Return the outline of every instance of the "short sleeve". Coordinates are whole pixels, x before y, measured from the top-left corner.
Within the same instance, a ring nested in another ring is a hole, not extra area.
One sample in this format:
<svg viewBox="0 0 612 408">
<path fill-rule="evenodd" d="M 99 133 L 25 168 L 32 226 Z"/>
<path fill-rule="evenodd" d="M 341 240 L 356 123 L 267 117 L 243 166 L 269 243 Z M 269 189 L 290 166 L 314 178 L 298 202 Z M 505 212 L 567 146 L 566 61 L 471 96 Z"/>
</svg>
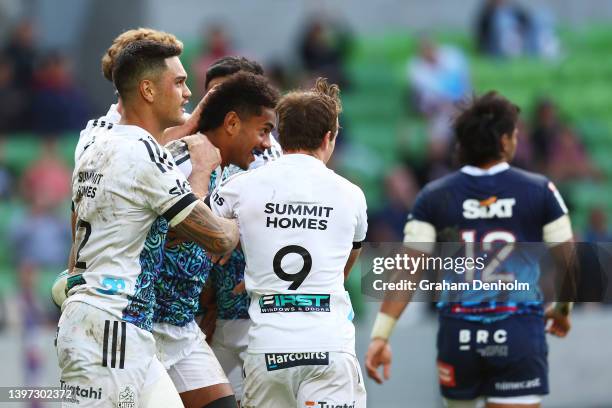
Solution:
<svg viewBox="0 0 612 408">
<path fill-rule="evenodd" d="M 364 241 L 366 236 L 368 226 L 367 217 L 367 203 L 364 195 L 362 191 L 358 187 L 358 196 L 357 201 L 358 205 L 357 216 L 357 220 L 353 242 L 355 243 Z"/>
<path fill-rule="evenodd" d="M 242 173 L 238 173 L 225 180 L 223 180 L 217 188 L 213 192 L 210 199 L 211 209 L 214 214 L 226 218 L 234 218 L 237 216 L 236 211 L 236 206 L 238 202 L 240 189 L 238 186 L 238 178 L 244 174 Z"/>
<path fill-rule="evenodd" d="M 565 215 L 569 213 L 566 205 L 561 195 L 552 181 L 548 181 L 546 189 L 544 196 L 544 223 L 546 224 L 551 222 Z"/>
<path fill-rule="evenodd" d="M 561 195 L 552 181 L 548 181 L 544 195 L 544 215 L 543 238 L 544 242 L 551 243 L 559 243 L 567 241 L 573 238 L 573 233 L 570 219 L 568 215 L 568 210 Z"/>
<path fill-rule="evenodd" d="M 145 150 L 143 164 L 137 177 L 139 182 L 138 186 L 145 202 L 156 213 L 164 217 L 171 227 L 176 225 L 183 221 L 197 203 L 197 198 L 192 192 L 188 181 L 176 165 L 170 153 L 164 148 L 152 140 L 143 138 L 139 140 Z"/>
<path fill-rule="evenodd" d="M 404 227 L 404 243 L 426 243 L 435 242 L 437 237 L 432 214 L 432 208 L 427 187 L 418 194 L 412 210 Z"/>
</svg>

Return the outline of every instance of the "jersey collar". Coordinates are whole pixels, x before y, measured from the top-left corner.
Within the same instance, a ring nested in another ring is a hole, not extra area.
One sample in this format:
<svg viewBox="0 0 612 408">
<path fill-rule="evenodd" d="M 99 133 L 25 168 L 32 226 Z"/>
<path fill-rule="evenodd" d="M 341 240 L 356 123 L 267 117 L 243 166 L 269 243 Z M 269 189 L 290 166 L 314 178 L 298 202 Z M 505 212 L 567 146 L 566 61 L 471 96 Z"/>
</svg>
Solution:
<svg viewBox="0 0 612 408">
<path fill-rule="evenodd" d="M 306 165 L 321 165 L 326 166 L 322 161 L 315 157 L 310 155 L 299 153 L 292 153 L 290 154 L 284 154 L 277 160 L 281 160 L 286 162 L 303 164 Z"/>
<path fill-rule="evenodd" d="M 468 165 L 461 167 L 461 172 L 473 176 L 488 176 L 497 174 L 502 172 L 510 168 L 510 165 L 506 162 L 502 162 L 487 169 L 483 169 L 478 167 Z"/>
</svg>

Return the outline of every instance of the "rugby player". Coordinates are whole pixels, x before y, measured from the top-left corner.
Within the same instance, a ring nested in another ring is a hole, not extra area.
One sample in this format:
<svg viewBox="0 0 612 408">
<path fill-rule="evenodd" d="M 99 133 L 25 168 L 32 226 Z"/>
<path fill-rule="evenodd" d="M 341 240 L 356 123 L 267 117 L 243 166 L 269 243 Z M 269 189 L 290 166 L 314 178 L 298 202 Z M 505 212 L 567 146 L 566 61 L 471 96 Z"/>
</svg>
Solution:
<svg viewBox="0 0 612 408">
<path fill-rule="evenodd" d="M 354 348 L 353 312 L 348 294 L 344 288 L 344 280 L 356 259 L 367 230 L 366 202 L 362 190 L 325 167 L 333 152 L 339 127 L 338 118 L 341 108 L 338 87 L 320 78 L 312 90 L 291 93 L 282 98 L 277 107 L 279 140 L 285 155 L 265 166 L 235 175 L 222 183 L 210 198 L 214 213 L 227 217 L 237 217 L 240 227 L 242 248 L 246 258 L 245 279 L 246 289 L 251 297 L 248 353 L 244 365 L 245 382 L 242 403 L 243 408 L 264 407 L 301 407 L 314 405 L 365 407 L 366 394 Z"/>
<path fill-rule="evenodd" d="M 148 28 L 139 28 L 125 31 L 115 38 L 101 60 L 101 68 L 104 78 L 112 83 L 112 72 L 115 60 L 121 51 L 132 42 L 140 40 L 148 40 L 176 47 L 183 52 L 183 43 L 172 34 Z M 85 148 L 89 145 L 90 141 L 101 133 L 105 133 L 105 127 L 111 124 L 116 124 L 121 120 L 122 106 L 121 98 L 117 98 L 117 103 L 111 104 L 106 114 L 94 120 L 90 120 L 81 132 L 75 151 L 75 164 Z M 187 118 L 191 115 L 183 113 L 187 120 L 182 124 L 164 130 L 164 139 L 170 140 L 196 133 L 197 122 L 196 118 Z M 66 298 L 66 287 L 68 275 L 68 269 L 59 274 L 54 283 L 52 290 L 52 299 L 59 308 Z M 190 173 L 191 169 L 186 165 L 178 165 L 184 174 Z M 201 109 L 202 101 L 193 113 L 198 117 Z"/>
<path fill-rule="evenodd" d="M 194 319 L 201 291 L 209 275 L 211 262 L 204 250 L 195 242 L 183 242 L 176 245 L 166 245 L 160 267 L 160 277 L 155 286 L 156 301 L 153 331 L 157 345 L 158 355 L 174 382 L 186 407 L 222 407 L 237 406 L 227 378 Z M 254 151 L 264 151 L 270 148 L 270 133 L 275 126 L 276 116 L 274 109 L 278 100 L 278 93 L 263 76 L 240 72 L 228 77 L 208 95 L 199 120 L 198 130 L 204 133 L 220 151 L 222 168 L 226 168 L 231 164 L 245 170 L 255 159 Z M 153 253 L 158 244 L 155 240 L 151 245 Z M 209 177 L 210 183 L 215 184 L 215 177 Z"/>
<path fill-rule="evenodd" d="M 573 234 L 567 209 L 555 185 L 544 176 L 520 170 L 509 165 L 516 151 L 519 108 L 500 95 L 492 92 L 471 101 L 461 112 L 454 123 L 460 158 L 465 165 L 461 170 L 428 184 L 419 194 L 404 230 L 406 243 L 426 243 L 440 241 L 452 231 L 465 243 L 482 243 L 484 249 L 492 243 L 545 242 L 551 247 L 552 254 L 561 260 L 571 259 Z M 443 301 L 438 303 L 440 314 L 437 362 L 441 392 L 449 408 L 474 408 L 484 401 L 488 408 L 539 408 L 543 396 L 549 392 L 548 382 L 547 349 L 545 335 L 546 319 L 551 325 L 548 332 L 564 338 L 570 328 L 570 303 L 559 303 L 544 310 L 542 302 L 468 302 L 456 303 Z M 381 384 L 378 367 L 383 364 L 385 380 L 390 376 L 391 350 L 388 341 L 394 326 L 409 300 L 384 300 L 373 328 L 371 341 L 366 357 L 366 367 L 369 376 Z M 530 282 L 537 288 L 539 276 L 538 259 L 526 257 L 512 273 L 522 282 Z M 475 202 L 478 211 L 470 211 Z"/>
<path fill-rule="evenodd" d="M 177 246 L 169 244 L 164 252 L 160 278 L 155 286 L 157 301 L 153 332 L 156 339 L 158 357 L 167 369 L 186 406 L 201 407 L 214 400 L 219 405 L 224 397 L 228 402 L 231 398 L 231 389 L 226 386 L 227 380 L 207 345 L 203 343 L 200 329 L 194 328 L 193 313 L 197 304 L 197 296 L 210 271 L 210 262 L 202 249 L 193 242 Z M 148 29 L 138 29 L 125 32 L 115 39 L 102 61 L 102 69 L 106 76 L 118 52 L 131 42 L 144 38 L 167 43 L 182 48 L 182 43 L 170 34 Z M 245 71 L 260 74 L 264 71 L 258 64 L 240 57 L 224 57 L 212 65 L 206 80 L 209 88 L 222 82 L 238 71 Z M 222 152 L 222 156 L 235 157 L 234 151 L 243 147 L 244 143 L 251 143 L 251 149 L 256 159 L 250 166 L 260 165 L 280 155 L 280 148 L 274 139 L 271 147 L 265 138 L 260 140 L 260 136 L 248 138 L 243 135 L 232 139 L 233 143 Z M 158 237 L 168 232 L 167 223 L 160 219 L 145 242 L 145 249 L 153 253 L 160 251 L 164 243 Z M 169 147 L 182 171 L 188 176 L 190 167 L 187 153 L 171 143 Z M 241 169 L 236 165 L 231 163 L 223 169 L 219 166 L 210 177 L 210 185 L 215 186 L 215 181 Z M 115 124 L 121 117 L 121 98 L 117 104 L 113 105 L 106 116 L 97 120 Z M 182 134 L 197 130 L 188 121 L 184 124 L 171 129 L 175 133 L 171 137 L 165 132 L 166 141 Z M 241 386 L 241 364 L 238 370 L 231 366 L 232 385 Z M 53 290 L 58 293 L 56 303 L 61 306 L 65 285 L 59 279 Z M 215 133 L 217 143 L 232 136 L 216 128 Z M 92 134 L 92 120 L 80 139 L 85 140 Z M 259 136 L 259 130 L 257 126 L 245 129 L 246 136 L 252 136 L 256 131 Z M 190 120 L 200 119 L 201 102 Z M 271 99 L 268 103 L 268 120 L 275 101 Z M 275 93 L 266 85 L 256 92 L 266 91 L 270 94 Z M 248 106 L 253 100 L 244 100 L 243 105 Z M 229 262 L 225 270 L 231 270 L 233 262 Z M 236 341 L 246 343 L 246 339 L 237 338 Z M 236 299 L 246 303 L 242 295 Z M 242 256 L 237 250 L 235 258 Z"/>
<path fill-rule="evenodd" d="M 249 298 L 244 289 L 244 270 L 245 264 L 244 255 L 240 249 L 237 249 L 223 258 L 213 257 L 213 266 L 200 300 L 200 307 L 205 313 L 201 325 L 206 337 L 229 380 L 239 403 L 243 393 L 243 384 L 242 369 L 248 343 L 248 330 L 250 323 L 248 312 Z M 205 87 L 206 92 L 238 72 L 248 72 L 259 75 L 264 75 L 263 68 L 256 62 L 242 57 L 228 56 L 215 61 L 207 71 Z M 249 170 L 259 167 L 281 156 L 283 151 L 275 138 L 270 134 L 271 146 L 263 152 L 259 150 L 255 151 L 255 160 L 248 166 Z M 236 165 L 230 164 L 227 168 L 218 170 L 211 179 L 210 190 L 214 189 L 218 183 L 243 170 Z"/>
<path fill-rule="evenodd" d="M 191 94 L 185 84 L 186 74 L 179 60 L 180 48 L 149 41 L 137 41 L 126 47 L 117 58 L 113 71 L 113 79 L 123 104 L 123 116 L 118 124 L 98 122 L 99 132 L 87 141 L 77 159 L 73 176 L 73 215 L 74 241 L 69 264 L 71 273 L 68 279 L 68 299 L 63 303 L 57 338 L 57 348 L 62 387 L 73 389 L 73 398 L 63 405 L 93 406 L 126 405 L 173 407 L 182 405 L 174 387 L 155 355 L 155 343 L 151 333 L 154 301 L 152 285 L 157 278 L 146 265 L 157 261 L 142 254 L 145 239 L 157 217 L 162 215 L 179 235 L 197 242 L 213 253 L 224 253 L 235 247 L 238 238 L 236 225 L 230 221 L 213 216 L 207 206 L 195 197 L 189 183 L 178 169 L 171 156 L 159 143 L 164 129 L 184 123 L 183 107 Z M 204 137 L 185 138 L 191 152 L 193 176 L 210 174 L 213 154 L 219 154 Z"/>
<path fill-rule="evenodd" d="M 167 369 L 186 406 L 202 407 L 210 402 L 232 406 L 231 389 L 226 386 L 227 380 L 207 345 L 202 343 L 199 329 L 193 330 L 193 309 L 197 302 L 196 296 L 208 274 L 210 263 L 201 248 L 193 243 L 180 246 L 169 246 L 163 253 L 161 276 L 155 287 L 158 301 L 154 318 L 155 322 L 153 332 L 156 339 L 158 357 Z M 130 43 L 144 39 L 174 46 L 182 50 L 183 44 L 171 34 L 147 28 L 126 31 L 117 37 L 102 59 L 102 72 L 107 80 L 112 80 L 112 68 L 117 55 Z M 238 57 L 224 57 L 211 66 L 207 80 L 208 88 L 219 84 L 233 73 L 244 71 L 260 74 L 264 71 L 257 63 Z M 96 123 L 113 124 L 121 120 L 122 104 L 120 97 L 117 104 L 112 105 L 107 114 L 95 121 L 91 121 L 81 135 L 77 155 L 96 132 Z M 203 105 L 202 101 L 192 116 L 183 124 L 164 131 L 164 142 L 195 132 Z M 168 232 L 167 223 L 161 218 L 155 224 L 145 242 L 145 252 L 157 253 L 162 250 L 164 242 L 160 237 Z M 272 147 L 268 147 L 267 140 L 257 140 L 252 147 L 258 163 L 264 163 L 280 154 L 280 148 L 274 139 Z M 188 176 L 190 171 L 189 154 L 175 144 L 169 144 L 169 151 L 178 157 L 179 168 Z M 65 278 L 57 280 L 53 290 L 56 304 L 60 305 L 65 297 Z M 210 177 L 212 187 L 222 172 L 219 166 Z M 234 138 L 234 145 L 226 153 L 230 154 L 241 146 L 241 138 Z M 200 196 L 207 193 L 208 177 L 200 176 L 197 181 L 207 180 L 200 192 Z M 224 168 L 231 174 L 238 166 L 231 164 Z M 241 377 L 241 369 L 238 374 L 232 372 L 234 381 Z M 268 110 L 276 103 L 270 100 Z M 154 260 L 156 256 L 148 255 Z"/>
</svg>

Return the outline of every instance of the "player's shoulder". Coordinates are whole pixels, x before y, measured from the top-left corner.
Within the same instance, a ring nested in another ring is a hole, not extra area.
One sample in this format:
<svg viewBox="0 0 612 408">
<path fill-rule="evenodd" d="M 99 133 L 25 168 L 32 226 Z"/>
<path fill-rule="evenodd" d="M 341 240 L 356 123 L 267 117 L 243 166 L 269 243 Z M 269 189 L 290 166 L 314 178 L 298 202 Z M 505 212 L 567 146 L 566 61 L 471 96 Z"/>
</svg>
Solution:
<svg viewBox="0 0 612 408">
<path fill-rule="evenodd" d="M 232 188 L 235 186 L 237 187 L 243 183 L 247 177 L 249 175 L 260 168 L 247 171 L 241 170 L 243 169 L 238 170 L 235 168 L 227 168 L 223 170 L 221 180 L 218 185 L 218 189 L 225 188 Z"/>
<path fill-rule="evenodd" d="M 434 195 L 439 193 L 448 191 L 450 189 L 458 188 L 464 181 L 464 174 L 459 171 L 455 171 L 451 173 L 441 177 L 426 184 L 421 191 L 419 195 Z"/>
<path fill-rule="evenodd" d="M 139 127 L 130 125 L 115 125 L 109 133 L 105 141 L 108 149 L 112 149 L 114 154 L 121 160 L 131 164 L 157 168 L 163 173 L 172 170 L 176 167 L 175 161 L 170 151 L 165 147 L 159 144 L 149 132 Z"/>
<path fill-rule="evenodd" d="M 121 120 L 121 116 L 118 112 L 116 104 L 112 104 L 106 114 L 97 118 L 89 120 L 86 125 L 84 129 L 80 133 L 80 138 L 85 137 L 93 131 L 105 130 L 110 130 L 116 124 Z"/>
<path fill-rule="evenodd" d="M 332 170 L 328 169 L 330 176 L 338 188 L 338 192 L 342 192 L 352 198 L 361 200 L 361 199 L 365 200 L 365 196 L 361 188 L 356 184 Z"/>
<path fill-rule="evenodd" d="M 514 181 L 519 184 L 530 187 L 543 188 L 549 186 L 550 180 L 544 175 L 539 173 L 531 172 L 526 170 L 511 166 L 508 170 L 508 174 L 507 175 L 508 179 Z"/>
</svg>

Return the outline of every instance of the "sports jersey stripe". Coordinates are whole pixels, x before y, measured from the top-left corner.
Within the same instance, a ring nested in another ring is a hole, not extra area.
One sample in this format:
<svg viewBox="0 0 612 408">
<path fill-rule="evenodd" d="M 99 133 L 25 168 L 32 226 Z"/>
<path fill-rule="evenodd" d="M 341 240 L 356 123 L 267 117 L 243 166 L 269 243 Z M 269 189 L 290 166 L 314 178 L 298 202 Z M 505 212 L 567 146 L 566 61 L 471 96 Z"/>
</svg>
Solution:
<svg viewBox="0 0 612 408">
<path fill-rule="evenodd" d="M 150 158 L 152 162 L 156 165 L 161 172 L 164 173 L 167 171 L 158 161 L 156 158 L 152 149 L 149 142 L 143 139 L 139 139 L 146 147 Z"/>
<path fill-rule="evenodd" d="M 153 144 L 153 145 L 157 154 L 158 159 L 160 163 L 168 169 L 170 170 L 174 167 L 172 162 L 168 160 L 168 156 L 166 152 L 160 150 L 158 144 L 154 143 Z"/>
<path fill-rule="evenodd" d="M 169 209 L 162 215 L 167 222 L 170 223 L 172 219 L 184 209 L 191 204 L 197 200 L 197 197 L 193 193 L 189 193 L 184 196 Z"/>
<path fill-rule="evenodd" d="M 120 357 L 119 368 L 122 369 L 124 368 L 125 359 L 126 343 L 126 322 L 122 320 L 121 325 L 121 340 Z"/>
<path fill-rule="evenodd" d="M 145 139 L 138 139 L 144 143 L 147 149 L 149 156 L 153 163 L 155 163 L 162 173 L 164 173 L 169 170 L 172 170 L 173 166 L 172 162 L 168 161 L 167 154 L 164 152 L 165 159 L 162 155 L 162 153 L 159 149 L 158 145 L 149 141 Z"/>
<path fill-rule="evenodd" d="M 176 164 L 179 165 L 188 160 L 189 160 L 190 157 L 187 153 L 186 155 L 180 158 L 175 161 Z"/>
<path fill-rule="evenodd" d="M 108 343 L 110 320 L 105 320 L 105 323 L 103 337 L 103 347 L 102 362 L 102 366 L 105 367 L 107 366 L 108 350 Z"/>
<path fill-rule="evenodd" d="M 113 332 L 112 343 L 111 368 L 115 368 L 116 366 L 116 353 L 118 337 L 118 321 L 114 321 L 113 324 Z"/>
</svg>

